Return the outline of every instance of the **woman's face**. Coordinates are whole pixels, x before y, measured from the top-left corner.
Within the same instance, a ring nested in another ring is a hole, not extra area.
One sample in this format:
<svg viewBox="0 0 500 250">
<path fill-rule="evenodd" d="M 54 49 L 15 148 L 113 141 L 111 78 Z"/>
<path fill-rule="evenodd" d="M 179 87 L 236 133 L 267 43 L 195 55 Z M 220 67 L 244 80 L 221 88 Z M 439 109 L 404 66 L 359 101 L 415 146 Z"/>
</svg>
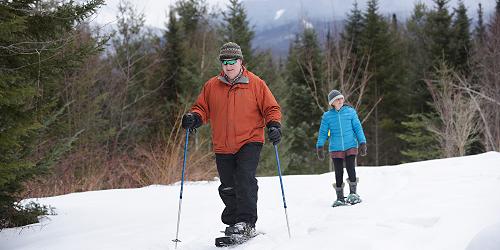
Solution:
<svg viewBox="0 0 500 250">
<path fill-rule="evenodd" d="M 333 105 L 336 110 L 341 110 L 339 109 L 343 106 L 344 102 L 344 98 L 338 98 L 340 99 L 336 99 L 333 103 L 332 105 Z"/>
</svg>

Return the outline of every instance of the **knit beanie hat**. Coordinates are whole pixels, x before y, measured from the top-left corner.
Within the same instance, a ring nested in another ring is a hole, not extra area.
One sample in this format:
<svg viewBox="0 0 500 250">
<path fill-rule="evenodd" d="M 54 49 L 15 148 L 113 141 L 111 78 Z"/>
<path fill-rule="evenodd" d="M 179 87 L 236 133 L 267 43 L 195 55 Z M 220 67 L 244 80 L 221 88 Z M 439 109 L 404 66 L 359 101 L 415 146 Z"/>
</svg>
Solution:
<svg viewBox="0 0 500 250">
<path fill-rule="evenodd" d="M 219 56 L 219 60 L 236 59 L 243 59 L 243 55 L 241 49 L 239 45 L 233 42 L 229 42 L 227 43 L 226 43 L 221 47 Z"/>
<path fill-rule="evenodd" d="M 344 97 L 341 93 L 340 91 L 336 90 L 332 90 L 328 95 L 328 101 L 329 105 L 332 105 L 335 100 L 342 98 L 344 98 Z"/>
</svg>

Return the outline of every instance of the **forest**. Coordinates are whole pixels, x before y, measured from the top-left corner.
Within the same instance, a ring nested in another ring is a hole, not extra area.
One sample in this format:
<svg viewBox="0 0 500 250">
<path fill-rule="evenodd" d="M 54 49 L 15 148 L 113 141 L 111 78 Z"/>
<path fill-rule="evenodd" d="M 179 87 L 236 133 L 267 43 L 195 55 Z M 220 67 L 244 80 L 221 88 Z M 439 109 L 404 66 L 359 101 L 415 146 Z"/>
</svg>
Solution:
<svg viewBox="0 0 500 250">
<path fill-rule="evenodd" d="M 180 180 L 185 132 L 180 125 L 182 115 L 188 111 L 206 81 L 221 71 L 218 55 L 221 44 L 232 40 L 242 47 L 246 68 L 264 79 L 281 106 L 283 139 L 279 146 L 283 174 L 289 175 L 331 172 L 331 163 L 317 159 L 315 146 L 322 114 L 328 110 L 327 94 L 333 89 L 341 90 L 349 104 L 356 108 L 367 138 L 368 155 L 357 160 L 360 166 L 380 166 L 432 159 L 462 156 L 500 150 L 500 0 L 496 0 L 496 9 L 486 16 L 480 3 L 475 10 L 467 9 L 461 0 L 453 7 L 448 0 L 434 0 L 431 6 L 416 2 L 410 17 L 404 20 L 380 10 L 378 0 L 367 0 L 366 9 L 353 5 L 340 31 L 331 30 L 324 37 L 306 25 L 293 38 L 286 57 L 276 57 L 266 48 L 255 49 L 252 41 L 255 35 L 242 0 L 229 0 L 224 11 L 212 11 L 204 0 L 177 0 L 168 11 L 168 21 L 160 34 L 145 26 L 145 16 L 129 2 L 120 2 L 113 31 L 105 31 L 91 22 L 92 17 L 105 2 L 101 0 L 79 2 L 55 0 L 11 0 L 0 2 L 0 229 L 33 223 L 37 216 L 51 210 L 35 203 L 23 204 L 22 199 L 94 190 L 140 187 L 155 184 L 171 184 Z M 186 173 L 187 181 L 210 180 L 217 176 L 209 126 L 205 125 L 190 135 Z M 268 176 L 277 174 L 274 149 L 268 142 L 263 149 L 257 175 Z M 472 11 L 478 14 L 473 20 L 469 15 Z"/>
</svg>

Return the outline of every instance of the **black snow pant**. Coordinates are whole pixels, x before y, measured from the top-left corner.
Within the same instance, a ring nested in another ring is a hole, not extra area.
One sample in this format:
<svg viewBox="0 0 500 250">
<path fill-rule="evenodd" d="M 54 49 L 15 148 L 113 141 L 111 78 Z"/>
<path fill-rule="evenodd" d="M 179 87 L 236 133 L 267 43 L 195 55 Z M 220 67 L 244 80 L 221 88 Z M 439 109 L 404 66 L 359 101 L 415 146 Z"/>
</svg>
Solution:
<svg viewBox="0 0 500 250">
<path fill-rule="evenodd" d="M 219 194 L 226 207 L 222 212 L 221 219 L 224 224 L 231 225 L 241 222 L 249 223 L 255 225 L 257 218 L 257 195 L 258 189 L 257 180 L 255 176 L 263 143 L 252 142 L 242 146 L 236 154 L 216 154 L 216 162 L 221 184 L 219 187 Z"/>
<path fill-rule="evenodd" d="M 336 185 L 337 187 L 341 187 L 343 182 L 343 170 L 344 160 L 345 162 L 345 167 L 347 171 L 349 180 L 351 182 L 356 182 L 356 176 L 355 167 L 356 159 L 356 155 L 349 155 L 351 156 L 346 156 L 345 159 L 339 158 L 333 158 L 334 168 L 336 181 Z"/>
</svg>

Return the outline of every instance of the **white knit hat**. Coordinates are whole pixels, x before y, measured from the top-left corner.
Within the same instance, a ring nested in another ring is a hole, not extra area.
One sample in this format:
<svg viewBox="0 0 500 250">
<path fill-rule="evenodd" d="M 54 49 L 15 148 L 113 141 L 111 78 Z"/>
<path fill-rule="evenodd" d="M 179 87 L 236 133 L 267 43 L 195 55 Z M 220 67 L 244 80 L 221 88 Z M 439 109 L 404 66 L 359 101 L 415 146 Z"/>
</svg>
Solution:
<svg viewBox="0 0 500 250">
<path fill-rule="evenodd" d="M 328 101 L 329 105 L 332 105 L 335 100 L 342 98 L 344 98 L 344 97 L 341 93 L 340 91 L 336 90 L 332 90 L 328 95 Z"/>
</svg>

